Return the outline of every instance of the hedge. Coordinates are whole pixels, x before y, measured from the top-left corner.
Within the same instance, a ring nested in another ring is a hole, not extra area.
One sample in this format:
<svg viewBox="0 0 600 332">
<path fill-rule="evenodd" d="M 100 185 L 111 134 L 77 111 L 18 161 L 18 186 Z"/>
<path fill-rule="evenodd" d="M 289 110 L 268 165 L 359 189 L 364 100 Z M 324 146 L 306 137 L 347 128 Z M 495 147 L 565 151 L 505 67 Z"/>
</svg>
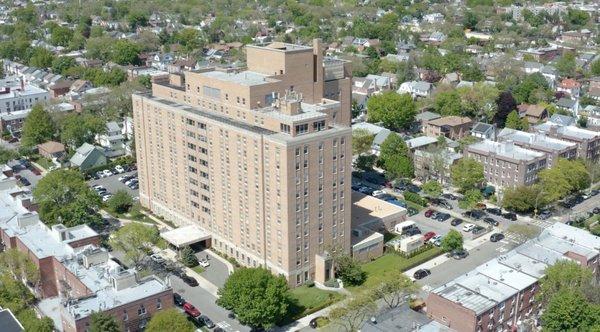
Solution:
<svg viewBox="0 0 600 332">
<path fill-rule="evenodd" d="M 425 206 L 427 205 L 427 201 L 422 197 L 419 195 L 418 194 L 407 191 L 406 190 L 403 194 L 405 200 L 412 202 L 421 206 Z"/>
</svg>

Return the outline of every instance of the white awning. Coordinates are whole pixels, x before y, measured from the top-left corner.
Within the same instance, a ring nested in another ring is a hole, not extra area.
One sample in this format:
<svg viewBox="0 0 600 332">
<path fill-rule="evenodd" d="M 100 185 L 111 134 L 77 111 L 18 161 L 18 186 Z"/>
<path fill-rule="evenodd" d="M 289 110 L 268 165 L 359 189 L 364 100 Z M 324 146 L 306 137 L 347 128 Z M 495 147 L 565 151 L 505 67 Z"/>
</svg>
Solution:
<svg viewBox="0 0 600 332">
<path fill-rule="evenodd" d="M 189 225 L 181 227 L 165 232 L 161 233 L 160 236 L 169 243 L 173 245 L 178 248 L 205 240 L 210 239 L 210 235 L 195 225 Z"/>
</svg>

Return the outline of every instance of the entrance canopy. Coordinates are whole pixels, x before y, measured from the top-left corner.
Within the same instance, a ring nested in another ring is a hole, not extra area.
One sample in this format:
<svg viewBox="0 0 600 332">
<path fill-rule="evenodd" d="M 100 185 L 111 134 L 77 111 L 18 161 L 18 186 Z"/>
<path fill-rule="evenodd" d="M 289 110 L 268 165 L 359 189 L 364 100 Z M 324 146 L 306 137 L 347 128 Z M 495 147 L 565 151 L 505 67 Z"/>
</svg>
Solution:
<svg viewBox="0 0 600 332">
<path fill-rule="evenodd" d="M 193 244 L 198 242 L 210 239 L 210 235 L 202 230 L 196 225 L 190 225 L 181 227 L 165 232 L 161 233 L 160 236 L 170 244 L 178 248 Z"/>
</svg>

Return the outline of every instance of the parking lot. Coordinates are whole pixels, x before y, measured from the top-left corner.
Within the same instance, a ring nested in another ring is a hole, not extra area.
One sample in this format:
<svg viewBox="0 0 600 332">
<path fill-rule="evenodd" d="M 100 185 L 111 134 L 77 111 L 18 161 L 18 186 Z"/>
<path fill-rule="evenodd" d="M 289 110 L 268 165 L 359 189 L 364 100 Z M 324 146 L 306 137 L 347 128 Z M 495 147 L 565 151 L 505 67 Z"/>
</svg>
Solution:
<svg viewBox="0 0 600 332">
<path fill-rule="evenodd" d="M 91 187 L 99 185 L 106 188 L 107 192 L 113 194 L 120 190 L 124 190 L 129 194 L 135 199 L 139 198 L 139 191 L 136 189 L 132 189 L 127 186 L 123 183 L 118 180 L 120 177 L 133 175 L 138 173 L 136 171 L 132 171 L 123 173 L 119 174 L 115 174 L 107 177 L 97 179 L 93 179 L 87 182 Z"/>
<path fill-rule="evenodd" d="M 31 166 L 27 167 L 21 164 L 17 161 L 14 160 L 6 164 L 12 168 L 16 175 L 20 176 L 22 178 L 26 179 L 29 184 L 27 185 L 21 184 L 25 187 L 32 189 L 36 186 L 38 182 L 42 177 L 42 175 L 37 175 L 32 171 Z"/>
</svg>

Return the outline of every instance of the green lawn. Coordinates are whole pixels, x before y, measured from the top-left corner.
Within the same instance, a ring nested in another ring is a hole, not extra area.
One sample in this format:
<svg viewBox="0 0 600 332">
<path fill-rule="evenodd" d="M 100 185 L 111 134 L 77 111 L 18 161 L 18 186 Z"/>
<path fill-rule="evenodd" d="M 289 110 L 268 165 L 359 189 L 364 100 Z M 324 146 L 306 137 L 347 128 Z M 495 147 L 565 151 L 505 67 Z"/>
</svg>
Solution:
<svg viewBox="0 0 600 332">
<path fill-rule="evenodd" d="M 411 258 L 405 258 L 395 253 L 388 253 L 381 257 L 373 261 L 363 264 L 362 267 L 363 271 L 367 273 L 367 280 L 362 285 L 358 286 L 348 287 L 348 290 L 353 292 L 376 286 L 390 273 L 398 270 L 405 271 L 442 254 L 443 251 L 438 247 L 434 247 Z"/>
<path fill-rule="evenodd" d="M 285 324 L 326 307 L 342 299 L 345 296 L 336 292 L 322 290 L 315 287 L 300 286 L 302 287 L 295 288 L 290 291 L 291 300 L 292 304 L 288 315 L 281 324 Z"/>
<path fill-rule="evenodd" d="M 198 265 L 198 266 L 192 268 L 192 270 L 199 274 L 202 274 L 205 270 L 202 266 Z"/>
<path fill-rule="evenodd" d="M 31 159 L 46 170 L 52 166 L 55 166 L 53 162 L 41 156 L 38 155 L 34 157 Z"/>
</svg>

